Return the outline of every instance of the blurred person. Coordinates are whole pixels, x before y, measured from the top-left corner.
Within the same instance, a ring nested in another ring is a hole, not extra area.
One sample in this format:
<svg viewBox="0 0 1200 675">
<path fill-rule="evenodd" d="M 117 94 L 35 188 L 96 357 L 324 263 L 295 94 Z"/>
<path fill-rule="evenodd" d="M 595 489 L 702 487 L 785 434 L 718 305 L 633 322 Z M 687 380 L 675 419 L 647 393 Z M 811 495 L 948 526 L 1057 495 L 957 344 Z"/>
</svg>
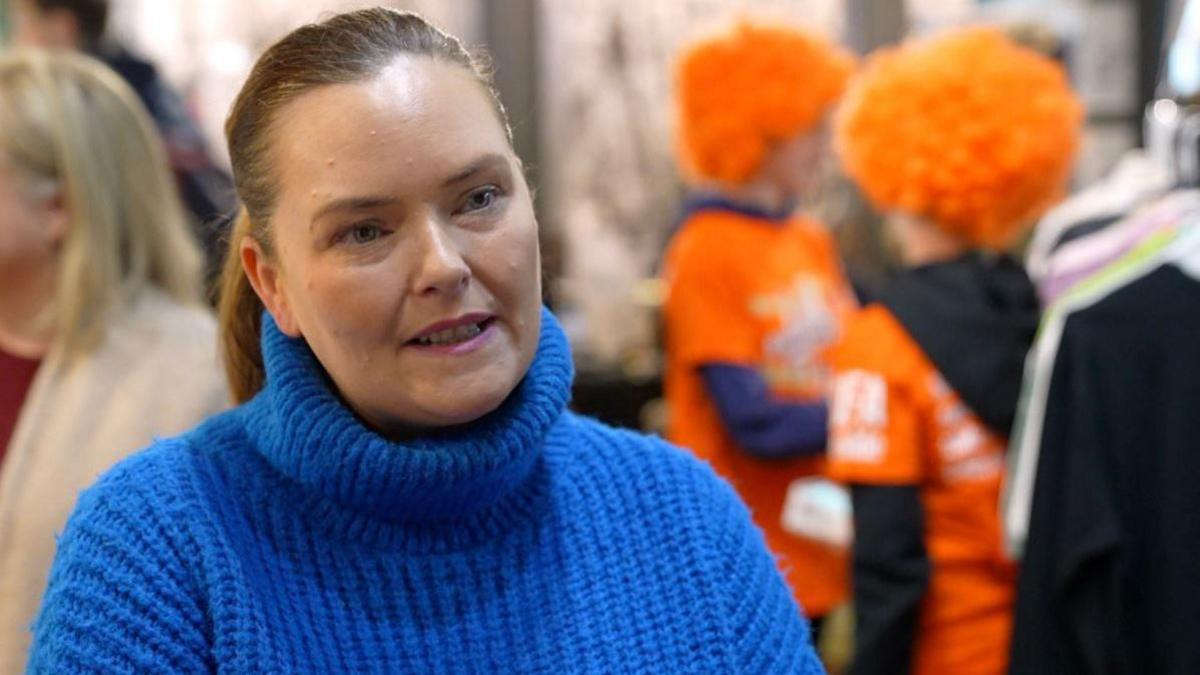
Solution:
<svg viewBox="0 0 1200 675">
<path fill-rule="evenodd" d="M 681 165 L 693 188 L 680 228 L 670 243 L 663 264 L 668 293 L 664 309 L 670 440 L 694 452 L 731 481 L 750 508 L 801 605 L 815 623 L 845 600 L 848 562 L 843 548 L 785 529 L 790 492 L 823 476 L 826 433 L 828 369 L 824 354 L 855 302 L 831 237 L 821 223 L 797 213 L 797 207 L 813 193 L 827 146 L 826 119 L 852 71 L 852 57 L 822 38 L 798 29 L 745 23 L 691 46 L 682 56 L 677 76 Z"/>
<path fill-rule="evenodd" d="M 168 159 L 185 205 L 192 218 L 192 224 L 199 236 L 206 258 L 205 277 L 212 282 L 219 272 L 226 224 L 234 209 L 234 194 L 230 176 L 212 160 L 203 134 L 188 112 L 181 97 L 162 79 L 154 66 L 106 35 L 110 5 L 110 0 L 11 0 L 14 43 L 18 45 L 80 50 L 101 60 L 122 76 L 134 90 L 153 118 L 166 146 Z"/>
<path fill-rule="evenodd" d="M 1004 254 L 1064 192 L 1078 146 L 1082 109 L 1059 65 L 987 28 L 969 28 L 883 50 L 871 58 L 845 96 L 835 124 L 835 146 L 846 169 L 881 213 L 906 267 L 888 286 L 877 303 L 867 307 L 848 324 L 844 338 L 831 355 L 836 372 L 831 418 L 830 473 L 851 486 L 855 529 L 852 584 L 857 621 L 853 673 L 997 674 L 1005 671 L 1011 628 L 1015 569 L 1003 553 L 998 501 L 1004 467 L 1005 440 L 1013 423 L 1025 358 L 1038 324 L 1038 301 L 1023 267 Z"/>
<path fill-rule="evenodd" d="M 163 434 L 177 433 L 226 406 L 228 396 L 218 365 L 215 320 L 201 305 L 200 253 L 191 236 L 154 126 L 128 85 L 103 65 L 83 55 L 29 51 L 0 56 L 0 293 L 0 673 L 19 672 L 25 661 L 31 626 L 54 554 L 55 534 L 61 531 L 79 491 L 128 452 Z"/>
<path fill-rule="evenodd" d="M 29 671 L 320 672 L 823 672 L 808 640 L 807 628 L 745 508 L 711 470 L 663 442 L 608 428 L 566 410 L 573 376 L 570 348 L 556 319 L 542 307 L 537 220 L 502 108 L 484 72 L 459 42 L 413 14 L 377 7 L 338 15 L 291 32 L 262 54 L 234 104 L 226 128 L 236 183 L 246 209 L 238 219 L 225 269 L 220 313 L 228 379 L 241 406 L 178 438 L 163 440 L 112 470 L 84 495 L 66 528 L 38 624 Z"/>
</svg>

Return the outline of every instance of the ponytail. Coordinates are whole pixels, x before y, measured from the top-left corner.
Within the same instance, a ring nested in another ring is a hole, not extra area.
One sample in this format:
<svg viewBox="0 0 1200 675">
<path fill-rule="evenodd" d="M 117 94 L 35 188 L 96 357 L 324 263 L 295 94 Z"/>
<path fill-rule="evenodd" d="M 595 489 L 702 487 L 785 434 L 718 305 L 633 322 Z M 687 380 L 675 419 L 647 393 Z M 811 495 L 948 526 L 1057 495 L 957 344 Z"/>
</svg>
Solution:
<svg viewBox="0 0 1200 675">
<path fill-rule="evenodd" d="M 223 361 L 227 379 L 234 402 L 239 405 L 252 398 L 265 384 L 265 372 L 260 345 L 261 315 L 264 307 L 244 271 L 241 260 L 240 250 L 242 241 L 252 233 L 252 223 L 244 207 L 239 213 L 232 227 L 227 254 L 220 280 L 220 292 L 218 308 L 219 331 Z"/>
</svg>

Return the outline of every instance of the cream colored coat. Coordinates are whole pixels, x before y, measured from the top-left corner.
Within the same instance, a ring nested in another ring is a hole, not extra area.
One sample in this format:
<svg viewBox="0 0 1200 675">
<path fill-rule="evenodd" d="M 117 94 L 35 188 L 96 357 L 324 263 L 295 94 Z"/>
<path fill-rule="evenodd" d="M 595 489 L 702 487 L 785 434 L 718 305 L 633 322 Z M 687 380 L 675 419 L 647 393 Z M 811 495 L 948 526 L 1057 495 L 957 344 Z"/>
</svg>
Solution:
<svg viewBox="0 0 1200 675">
<path fill-rule="evenodd" d="M 107 330 L 104 340 L 95 350 L 69 361 L 51 357 L 40 366 L 19 415 L 14 433 L 0 468 L 0 674 L 22 673 L 31 637 L 30 628 L 38 609 L 55 551 L 55 537 L 62 529 L 79 493 L 118 460 L 148 445 L 154 438 L 178 434 L 228 406 L 228 394 L 218 362 L 215 322 L 206 311 L 181 306 L 158 292 L 146 292 Z"/>
</svg>

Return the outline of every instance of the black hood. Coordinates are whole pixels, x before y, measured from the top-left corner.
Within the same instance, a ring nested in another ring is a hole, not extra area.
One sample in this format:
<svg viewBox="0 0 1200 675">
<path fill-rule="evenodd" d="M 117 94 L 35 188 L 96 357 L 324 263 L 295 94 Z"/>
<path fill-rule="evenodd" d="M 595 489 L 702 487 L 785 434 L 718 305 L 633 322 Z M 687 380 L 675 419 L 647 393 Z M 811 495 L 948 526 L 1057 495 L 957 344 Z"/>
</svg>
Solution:
<svg viewBox="0 0 1200 675">
<path fill-rule="evenodd" d="M 1035 335 L 1039 320 L 1039 307 L 1035 290 L 1022 266 L 1009 257 L 973 252 L 955 260 L 909 269 L 900 273 L 880 296 L 880 302 L 892 312 L 918 344 L 946 381 L 989 429 L 1005 437 L 1009 435 L 1014 421 L 1026 357 Z"/>
</svg>

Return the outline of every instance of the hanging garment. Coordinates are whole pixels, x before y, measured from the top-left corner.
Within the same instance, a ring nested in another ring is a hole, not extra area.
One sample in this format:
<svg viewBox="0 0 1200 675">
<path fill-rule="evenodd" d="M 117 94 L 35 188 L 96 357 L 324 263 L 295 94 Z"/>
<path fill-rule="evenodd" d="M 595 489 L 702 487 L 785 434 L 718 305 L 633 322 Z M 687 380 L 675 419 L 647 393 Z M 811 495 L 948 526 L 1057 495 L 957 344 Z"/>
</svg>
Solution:
<svg viewBox="0 0 1200 675">
<path fill-rule="evenodd" d="M 1102 230 L 1136 210 L 1140 206 L 1154 200 L 1170 189 L 1172 179 L 1167 168 L 1138 149 L 1126 154 L 1108 176 L 1062 202 L 1040 220 L 1026 254 L 1026 267 L 1032 279 L 1041 289 L 1044 280 L 1050 273 L 1050 258 L 1060 248 L 1070 242 Z"/>
<path fill-rule="evenodd" d="M 1190 223 L 1200 222 L 1200 211 L 1182 212 L 1181 220 L 1148 236 L 1123 257 L 1077 285 L 1045 311 L 1037 338 L 1026 362 L 1022 393 L 1017 422 L 1010 437 L 1009 467 L 1003 502 L 1006 539 L 1010 555 L 1019 559 L 1023 549 L 1039 453 L 1042 427 L 1052 372 L 1066 318 L 1074 312 L 1088 307 L 1102 300 L 1115 291 L 1155 270 L 1167 261 L 1186 259 L 1185 250 L 1194 234 Z"/>
<path fill-rule="evenodd" d="M 1047 261 L 1039 286 L 1039 294 L 1045 305 L 1049 305 L 1083 280 L 1092 276 L 1119 259 L 1149 237 L 1160 232 L 1173 233 L 1181 222 L 1186 222 L 1200 212 L 1200 192 L 1193 190 L 1182 190 L 1170 194 L 1143 207 L 1097 231 L 1084 234 L 1064 243 L 1053 252 Z"/>
<path fill-rule="evenodd" d="M 1194 485 L 1200 457 L 1195 451 L 1200 431 L 1200 226 L 1188 222 L 1173 236 L 1163 233 L 1143 243 L 1139 249 L 1067 295 L 1047 317 L 1029 361 L 1022 410 L 1012 445 L 1004 511 L 1009 548 L 1024 555 L 1017 595 L 1010 673 L 1200 673 L 1200 583 L 1194 577 L 1200 561 L 1200 496 Z"/>
</svg>

